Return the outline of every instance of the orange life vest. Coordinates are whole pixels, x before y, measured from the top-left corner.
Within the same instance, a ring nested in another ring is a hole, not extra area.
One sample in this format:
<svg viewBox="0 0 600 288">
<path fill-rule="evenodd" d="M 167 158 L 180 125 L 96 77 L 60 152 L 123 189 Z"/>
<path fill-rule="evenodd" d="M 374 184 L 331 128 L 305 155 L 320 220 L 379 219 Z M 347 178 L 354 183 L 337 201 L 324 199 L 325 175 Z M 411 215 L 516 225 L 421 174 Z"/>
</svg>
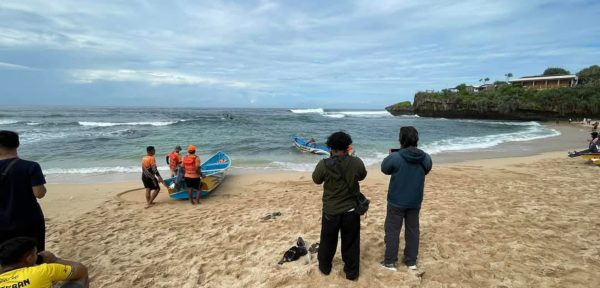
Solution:
<svg viewBox="0 0 600 288">
<path fill-rule="evenodd" d="M 180 161 L 180 156 L 177 152 L 173 151 L 168 155 L 169 159 L 169 166 L 171 169 L 172 170 L 176 169 L 176 168 Z"/>
<path fill-rule="evenodd" d="M 196 164 L 196 159 L 200 159 L 195 155 L 186 155 L 183 160 L 183 164 L 185 171 L 185 177 L 192 178 L 199 178 L 199 166 L 200 165 Z"/>
</svg>

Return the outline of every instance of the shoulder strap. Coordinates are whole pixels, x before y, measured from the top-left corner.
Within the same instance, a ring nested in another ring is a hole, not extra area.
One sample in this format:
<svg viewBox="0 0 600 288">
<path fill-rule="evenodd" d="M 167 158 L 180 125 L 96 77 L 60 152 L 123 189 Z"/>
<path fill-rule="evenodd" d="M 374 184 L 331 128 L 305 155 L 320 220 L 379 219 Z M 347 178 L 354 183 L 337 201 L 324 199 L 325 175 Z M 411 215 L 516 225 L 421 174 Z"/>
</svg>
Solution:
<svg viewBox="0 0 600 288">
<path fill-rule="evenodd" d="M 0 176 L 0 183 L 2 183 L 2 182 L 6 177 L 7 176 L 14 165 L 19 159 L 20 158 L 15 158 L 9 163 L 3 172 Z"/>
</svg>

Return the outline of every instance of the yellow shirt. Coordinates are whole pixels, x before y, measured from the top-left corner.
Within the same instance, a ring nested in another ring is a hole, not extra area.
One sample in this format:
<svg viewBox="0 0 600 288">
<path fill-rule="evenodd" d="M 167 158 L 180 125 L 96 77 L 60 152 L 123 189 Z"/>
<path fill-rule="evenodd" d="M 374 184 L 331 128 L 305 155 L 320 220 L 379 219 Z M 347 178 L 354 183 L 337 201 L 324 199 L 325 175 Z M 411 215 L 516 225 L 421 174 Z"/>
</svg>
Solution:
<svg viewBox="0 0 600 288">
<path fill-rule="evenodd" d="M 16 288 L 20 287 L 33 288 L 52 288 L 52 283 L 54 282 L 66 280 L 71 274 L 72 266 L 54 263 L 49 264 L 43 264 L 35 266 L 17 269 L 0 274 L 0 288 Z"/>
</svg>

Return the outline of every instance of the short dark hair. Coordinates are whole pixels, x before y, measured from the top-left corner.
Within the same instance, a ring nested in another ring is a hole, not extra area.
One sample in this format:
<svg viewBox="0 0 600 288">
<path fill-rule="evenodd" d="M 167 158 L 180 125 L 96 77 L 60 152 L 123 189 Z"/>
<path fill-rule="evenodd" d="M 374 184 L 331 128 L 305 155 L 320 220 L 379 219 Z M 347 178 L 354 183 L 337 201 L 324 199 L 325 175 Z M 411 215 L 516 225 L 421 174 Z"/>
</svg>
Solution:
<svg viewBox="0 0 600 288">
<path fill-rule="evenodd" d="M 12 265 L 18 263 L 27 253 L 31 251 L 36 247 L 37 243 L 33 238 L 25 237 L 15 237 L 17 238 L 12 238 L 0 244 L 0 265 L 5 266 Z"/>
<path fill-rule="evenodd" d="M 419 139 L 418 131 L 417 131 L 415 127 L 411 126 L 405 126 L 400 128 L 399 136 L 399 140 L 401 145 L 401 147 L 405 148 L 408 147 L 417 147 Z"/>
<path fill-rule="evenodd" d="M 339 131 L 341 132 L 336 132 L 330 135 L 327 140 L 326 145 L 331 148 L 337 150 L 347 150 L 350 144 L 351 146 L 352 142 L 352 139 L 350 135 L 344 132 Z"/>
<path fill-rule="evenodd" d="M 6 148 L 13 149 L 18 148 L 20 144 L 19 139 L 18 133 L 11 131 L 4 130 L 0 131 L 0 148 Z"/>
<path fill-rule="evenodd" d="M 149 153 L 152 151 L 155 151 L 155 147 L 153 146 L 147 146 L 146 150 L 148 154 Z"/>
</svg>

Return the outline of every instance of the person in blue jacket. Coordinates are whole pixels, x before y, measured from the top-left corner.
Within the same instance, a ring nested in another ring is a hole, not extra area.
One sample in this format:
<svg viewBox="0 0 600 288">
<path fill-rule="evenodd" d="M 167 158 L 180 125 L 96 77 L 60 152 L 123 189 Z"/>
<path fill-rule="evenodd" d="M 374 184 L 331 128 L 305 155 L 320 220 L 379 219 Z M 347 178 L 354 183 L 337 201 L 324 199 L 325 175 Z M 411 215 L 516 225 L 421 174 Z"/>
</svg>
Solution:
<svg viewBox="0 0 600 288">
<path fill-rule="evenodd" d="M 403 259 L 404 264 L 411 270 L 416 270 L 420 234 L 419 227 L 419 215 L 423 196 L 425 177 L 430 171 L 432 167 L 431 157 L 423 151 L 417 148 L 419 138 L 418 131 L 412 126 L 400 127 L 399 139 L 401 147 L 398 151 L 390 153 L 383 161 L 381 165 L 381 171 L 387 175 L 391 175 L 387 197 L 387 211 L 384 228 L 385 232 L 385 257 L 381 265 L 389 270 L 396 271 L 397 267 L 396 263 L 398 259 L 399 237 L 403 222 L 405 223 L 405 245 Z"/>
</svg>

